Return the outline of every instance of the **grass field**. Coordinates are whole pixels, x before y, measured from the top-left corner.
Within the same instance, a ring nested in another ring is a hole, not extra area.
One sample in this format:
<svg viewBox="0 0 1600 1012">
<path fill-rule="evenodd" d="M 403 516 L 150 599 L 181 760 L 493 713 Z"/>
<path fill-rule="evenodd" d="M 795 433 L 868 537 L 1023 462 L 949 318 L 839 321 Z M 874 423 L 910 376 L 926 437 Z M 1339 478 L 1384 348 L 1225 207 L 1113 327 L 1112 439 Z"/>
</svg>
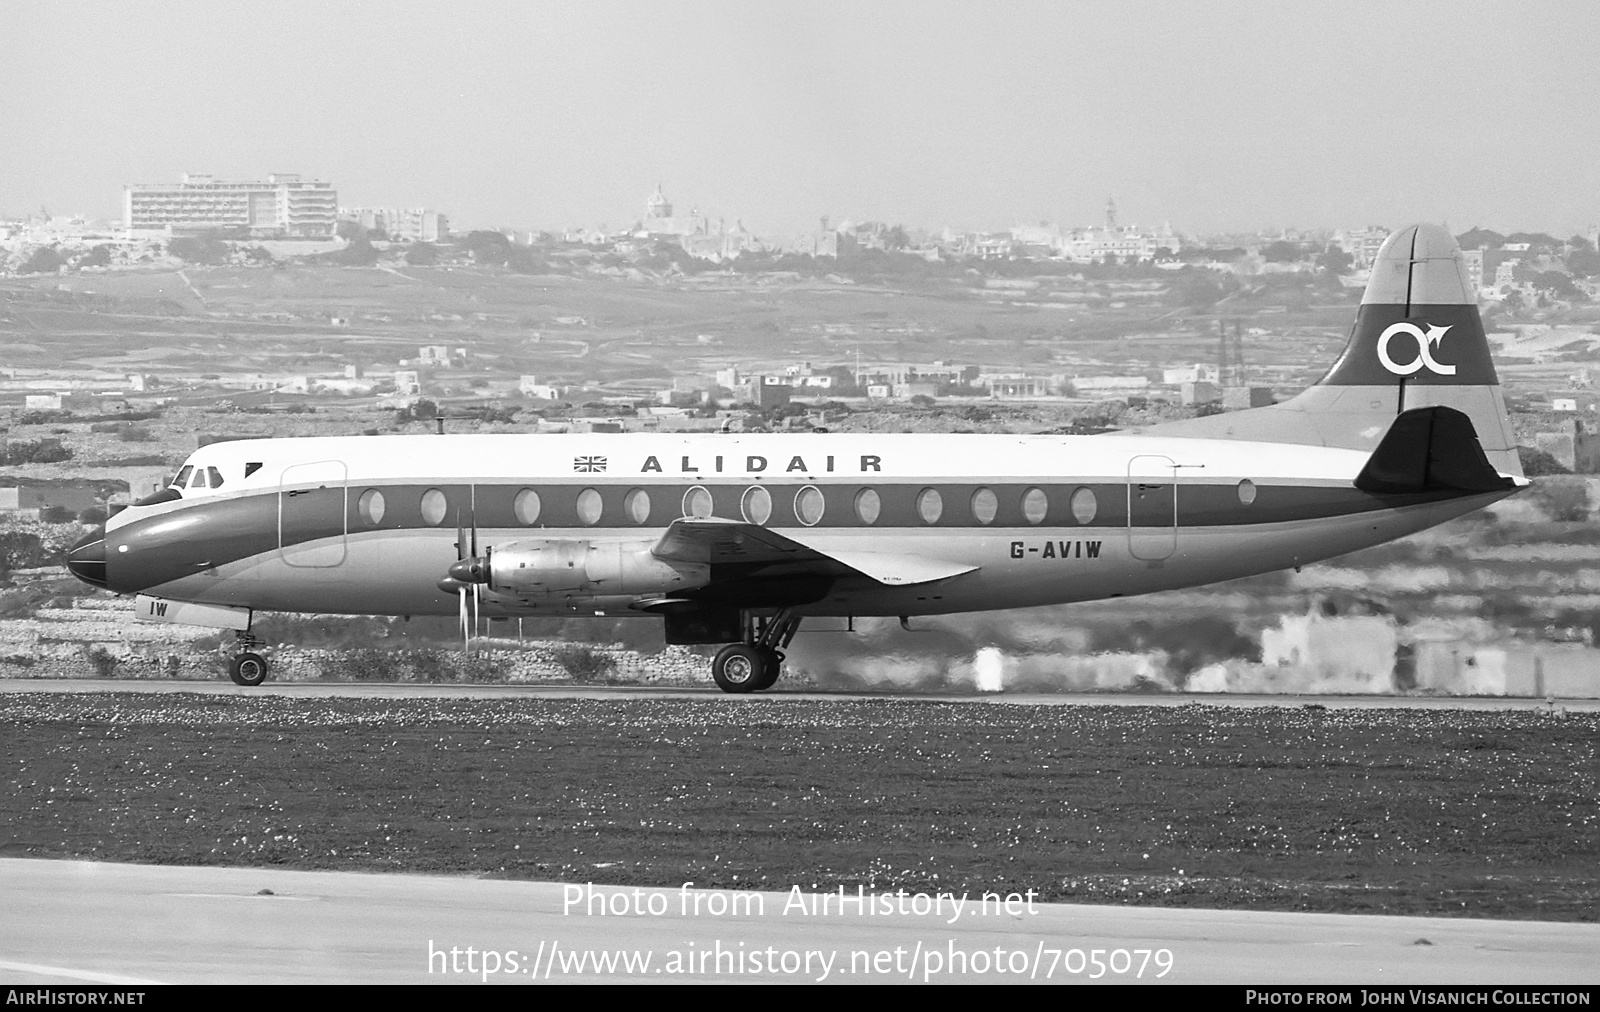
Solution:
<svg viewBox="0 0 1600 1012">
<path fill-rule="evenodd" d="M 483 701 L 11 695 L 0 698 L 0 854 L 182 864 L 264 865 L 361 871 L 454 872 L 515 878 L 732 888 L 1036 891 L 1044 900 L 1594 921 L 1600 896 L 1599 715 L 1550 716 L 1528 711 L 1366 710 L 1025 706 L 898 701 L 701 700 Z"/>
</svg>

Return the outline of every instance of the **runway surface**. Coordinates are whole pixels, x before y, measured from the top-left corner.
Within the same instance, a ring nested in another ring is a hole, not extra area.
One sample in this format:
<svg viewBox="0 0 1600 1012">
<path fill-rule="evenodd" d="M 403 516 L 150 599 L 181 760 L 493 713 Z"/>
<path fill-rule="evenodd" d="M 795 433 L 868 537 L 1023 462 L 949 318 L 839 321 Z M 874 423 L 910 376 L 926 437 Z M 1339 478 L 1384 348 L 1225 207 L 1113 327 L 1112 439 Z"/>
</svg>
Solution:
<svg viewBox="0 0 1600 1012">
<path fill-rule="evenodd" d="M 821 902 L 806 894 L 645 890 L 448 877 L 130 865 L 0 858 L 0 981 L 34 984 L 264 983 L 799 982 L 1077 982 L 1392 985 L 1423 984 L 1593 984 L 1600 925 L 1587 924 L 1039 904 L 1019 896 L 981 913 L 976 895 L 958 915 L 949 899 L 937 910 L 919 911 L 909 896 L 905 912 L 863 913 L 854 900 L 812 915 L 795 904 Z M 765 910 L 725 908 L 738 897 Z M 596 966 L 595 955 L 634 963 Z"/>
<path fill-rule="evenodd" d="M 256 687 L 239 687 L 225 681 L 69 680 L 0 678 L 0 693 L 196 693 L 212 695 L 273 695 L 304 698 L 331 697 L 377 698 L 556 699 L 684 699 L 739 700 L 755 705 L 767 700 L 806 700 L 825 701 L 881 699 L 1028 705 L 1159 706 L 1206 705 L 1244 707 L 1296 707 L 1315 704 L 1333 709 L 1425 708 L 1429 709 L 1538 710 L 1561 708 L 1575 712 L 1600 711 L 1600 699 L 1557 698 L 1340 695 L 1259 695 L 1208 693 L 1014 693 L 926 694 L 905 692 L 779 691 L 730 696 L 710 687 L 586 686 L 567 684 L 525 684 L 519 685 L 305 682 L 268 682 Z"/>
</svg>

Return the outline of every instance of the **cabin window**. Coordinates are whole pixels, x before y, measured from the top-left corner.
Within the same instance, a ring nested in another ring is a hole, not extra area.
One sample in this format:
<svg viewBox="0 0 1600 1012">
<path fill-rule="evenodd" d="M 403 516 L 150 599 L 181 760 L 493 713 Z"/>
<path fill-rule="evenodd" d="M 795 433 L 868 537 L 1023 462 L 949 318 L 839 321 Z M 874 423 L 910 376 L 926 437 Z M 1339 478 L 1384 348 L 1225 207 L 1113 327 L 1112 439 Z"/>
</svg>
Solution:
<svg viewBox="0 0 1600 1012">
<path fill-rule="evenodd" d="M 603 510 L 603 501 L 601 495 L 595 488 L 584 488 L 577 497 L 577 511 L 580 522 L 587 526 L 592 526 L 600 521 Z"/>
<path fill-rule="evenodd" d="M 1237 488 L 1237 492 L 1240 503 L 1246 506 L 1250 505 L 1255 501 L 1257 494 L 1257 490 L 1255 485 L 1250 479 L 1245 479 L 1240 481 Z"/>
<path fill-rule="evenodd" d="M 244 477 L 247 478 L 249 477 L 264 465 L 260 462 L 246 462 L 244 470 Z"/>
<path fill-rule="evenodd" d="M 442 491 L 436 488 L 425 490 L 422 496 L 420 505 L 422 518 L 425 523 L 434 526 L 440 525 L 445 518 L 448 507 L 446 496 Z"/>
<path fill-rule="evenodd" d="M 806 486 L 797 493 L 795 500 L 795 513 L 800 522 L 807 526 L 813 526 L 822 520 L 825 502 L 823 493 L 816 486 Z"/>
<path fill-rule="evenodd" d="M 383 493 L 376 489 L 368 489 L 362 493 L 358 500 L 358 512 L 363 521 L 370 525 L 377 525 L 382 521 L 386 507 Z"/>
<path fill-rule="evenodd" d="M 513 502 L 514 515 L 519 523 L 526 526 L 530 526 L 536 523 L 540 514 L 542 505 L 539 495 L 533 488 L 523 488 L 515 496 Z"/>
<path fill-rule="evenodd" d="M 642 489 L 635 488 L 629 491 L 624 499 L 624 513 L 635 524 L 643 524 L 648 521 L 651 508 L 651 503 L 648 493 Z"/>
<path fill-rule="evenodd" d="M 741 500 L 741 510 L 746 521 L 751 523 L 764 525 L 771 516 L 771 497 L 766 488 L 759 486 L 752 486 L 746 490 Z"/>
<path fill-rule="evenodd" d="M 1093 491 L 1086 487 L 1079 487 L 1073 493 L 1070 499 L 1070 505 L 1073 516 L 1080 525 L 1087 525 L 1093 521 L 1097 512 L 1097 499 Z"/>
<path fill-rule="evenodd" d="M 185 486 L 194 469 L 192 465 L 185 464 L 180 470 L 171 483 L 173 487 L 181 488 Z"/>
<path fill-rule="evenodd" d="M 1041 488 L 1031 488 L 1024 494 L 1022 503 L 1024 516 L 1029 524 L 1040 524 L 1045 520 L 1048 510 L 1048 496 Z"/>
<path fill-rule="evenodd" d="M 879 495 L 874 489 L 866 488 L 857 493 L 854 502 L 855 513 L 860 521 L 865 524 L 875 524 L 879 518 L 881 511 L 881 500 Z"/>
<path fill-rule="evenodd" d="M 215 466 L 206 468 L 210 481 L 210 488 L 214 489 L 222 487 L 223 483 L 223 478 L 221 473 Z"/>
<path fill-rule="evenodd" d="M 695 486 L 688 490 L 683 497 L 682 508 L 683 517 L 694 518 L 707 518 L 713 515 L 713 499 L 709 490 L 701 486 Z"/>
<path fill-rule="evenodd" d="M 973 517 L 981 524 L 989 524 L 993 522 L 998 510 L 998 499 L 993 490 L 982 486 L 973 493 L 970 504 Z"/>
<path fill-rule="evenodd" d="M 916 503 L 918 513 L 923 522 L 930 525 L 938 522 L 942 515 L 943 509 L 942 495 L 934 488 L 925 488 L 919 493 Z"/>
</svg>

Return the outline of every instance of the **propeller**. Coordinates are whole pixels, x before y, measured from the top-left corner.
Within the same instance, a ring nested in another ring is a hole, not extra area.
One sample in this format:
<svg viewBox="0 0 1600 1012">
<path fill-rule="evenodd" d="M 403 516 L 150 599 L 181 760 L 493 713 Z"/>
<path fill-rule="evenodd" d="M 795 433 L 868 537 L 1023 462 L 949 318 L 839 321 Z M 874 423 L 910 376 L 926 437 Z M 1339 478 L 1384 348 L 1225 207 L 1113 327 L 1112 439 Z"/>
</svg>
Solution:
<svg viewBox="0 0 1600 1012">
<path fill-rule="evenodd" d="M 449 568 L 448 576 L 439 581 L 440 589 L 457 594 L 459 599 L 459 622 L 463 637 L 463 651 L 470 651 L 471 640 L 480 626 L 484 586 L 489 580 L 490 570 L 487 552 L 482 557 L 478 553 L 478 541 L 475 516 L 475 506 L 469 506 L 467 521 L 463 522 L 461 511 L 457 510 L 457 561 Z M 469 593 L 471 600 L 469 620 Z"/>
</svg>

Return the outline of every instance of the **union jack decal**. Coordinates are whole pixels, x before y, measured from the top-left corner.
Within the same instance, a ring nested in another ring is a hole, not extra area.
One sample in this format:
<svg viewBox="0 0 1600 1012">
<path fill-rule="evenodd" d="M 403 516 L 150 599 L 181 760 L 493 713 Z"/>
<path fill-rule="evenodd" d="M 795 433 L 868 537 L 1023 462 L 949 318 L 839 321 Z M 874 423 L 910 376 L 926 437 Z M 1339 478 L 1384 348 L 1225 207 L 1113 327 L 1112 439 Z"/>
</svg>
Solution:
<svg viewBox="0 0 1600 1012">
<path fill-rule="evenodd" d="M 574 472 L 605 472 L 607 468 L 607 458 L 603 456 L 579 456 L 574 459 Z"/>
</svg>

